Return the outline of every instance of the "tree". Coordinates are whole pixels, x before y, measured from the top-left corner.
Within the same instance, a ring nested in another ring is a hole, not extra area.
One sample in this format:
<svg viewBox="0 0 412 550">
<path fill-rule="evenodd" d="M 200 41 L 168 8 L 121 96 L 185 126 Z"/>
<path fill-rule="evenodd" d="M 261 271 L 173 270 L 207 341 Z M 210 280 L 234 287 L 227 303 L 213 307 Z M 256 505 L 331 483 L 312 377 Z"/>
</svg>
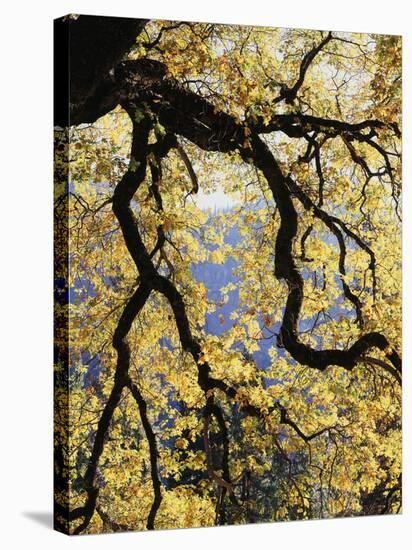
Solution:
<svg viewBox="0 0 412 550">
<path fill-rule="evenodd" d="M 56 361 L 55 370 L 56 528 L 73 533 L 162 528 L 399 512 L 401 504 L 401 383 L 400 146 L 401 42 L 396 36 L 72 16 L 58 22 L 57 46 L 62 48 L 69 28 L 72 60 L 70 113 L 56 109 Z M 211 300 L 204 285 L 193 276 L 193 266 L 202 262 L 222 264 L 235 260 L 236 279 L 221 289 L 220 300 Z M 197 193 L 209 194 L 219 188 L 234 199 L 233 208 L 213 216 L 200 208 Z M 238 292 L 238 305 L 229 320 L 219 311 L 233 292 Z M 220 335 L 205 331 L 205 314 L 219 314 Z M 255 358 L 262 342 L 269 346 L 270 365 L 262 369 Z M 226 237 L 232 230 L 240 236 L 234 244 Z"/>
</svg>

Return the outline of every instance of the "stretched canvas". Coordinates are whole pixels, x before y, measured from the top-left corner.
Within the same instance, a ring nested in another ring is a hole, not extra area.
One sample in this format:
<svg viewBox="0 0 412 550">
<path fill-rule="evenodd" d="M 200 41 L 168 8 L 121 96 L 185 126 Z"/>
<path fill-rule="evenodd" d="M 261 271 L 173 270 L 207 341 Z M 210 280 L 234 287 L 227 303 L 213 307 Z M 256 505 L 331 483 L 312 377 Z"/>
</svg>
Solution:
<svg viewBox="0 0 412 550">
<path fill-rule="evenodd" d="M 401 507 L 401 37 L 375 34 L 72 15 L 55 20 L 55 529 L 70 534 L 179 528 L 400 513 Z"/>
</svg>

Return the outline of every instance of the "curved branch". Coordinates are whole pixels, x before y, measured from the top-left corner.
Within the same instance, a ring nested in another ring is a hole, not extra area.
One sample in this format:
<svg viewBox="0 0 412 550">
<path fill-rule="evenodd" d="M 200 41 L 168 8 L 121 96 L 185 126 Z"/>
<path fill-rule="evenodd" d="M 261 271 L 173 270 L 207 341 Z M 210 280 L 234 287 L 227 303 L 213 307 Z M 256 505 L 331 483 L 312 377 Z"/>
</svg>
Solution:
<svg viewBox="0 0 412 550">
<path fill-rule="evenodd" d="M 98 462 L 102 453 L 107 432 L 114 412 L 119 402 L 123 389 L 129 383 L 128 373 L 130 361 L 130 349 L 126 338 L 135 318 L 146 302 L 152 290 L 150 279 L 144 280 L 142 276 L 140 285 L 127 304 L 120 318 L 113 336 L 113 345 L 118 355 L 113 387 L 108 400 L 99 421 L 91 455 L 84 479 L 84 487 L 87 493 L 87 497 L 85 505 L 72 511 L 69 516 L 71 520 L 83 517 L 81 524 L 74 531 L 75 535 L 81 533 L 89 524 L 95 509 L 98 493 L 98 488 L 96 484 L 96 477 Z M 144 153 L 134 140 L 131 151 L 131 159 L 128 170 L 116 188 L 113 198 L 113 212 L 122 212 L 125 207 L 127 212 L 128 203 L 124 204 L 124 200 L 131 200 L 135 191 L 145 176 L 146 158 Z M 148 123 L 139 125 L 136 131 L 139 140 L 147 140 L 150 127 Z M 151 259 L 144 259 L 151 264 Z M 155 489 L 155 499 L 157 494 Z"/>
<path fill-rule="evenodd" d="M 378 366 L 380 367 L 387 372 L 393 377 L 396 379 L 400 386 L 402 386 L 402 379 L 397 369 L 394 368 L 394 367 L 387 363 L 379 359 L 373 357 L 367 356 L 365 356 L 361 359 L 372 366 Z"/>
<path fill-rule="evenodd" d="M 127 383 L 130 358 L 130 350 L 126 338 L 133 321 L 146 302 L 152 289 L 145 284 L 141 284 L 128 302 L 120 318 L 113 337 L 113 346 L 116 350 L 118 355 L 113 387 L 98 423 L 98 427 L 95 436 L 92 451 L 84 479 L 84 488 L 87 494 L 86 504 L 70 512 L 69 517 L 70 521 L 83 517 L 81 524 L 74 530 L 74 534 L 80 534 L 89 524 L 95 509 L 99 490 L 96 483 L 96 476 L 99 459 L 102 453 L 108 429 L 115 410 L 118 405 L 123 390 Z"/>
<path fill-rule="evenodd" d="M 279 210 L 281 221 L 276 239 L 275 252 L 275 276 L 280 280 L 286 280 L 289 290 L 280 331 L 280 344 L 284 346 L 294 359 L 300 363 L 322 371 L 331 365 L 340 366 L 348 370 L 352 370 L 360 359 L 362 354 L 375 347 L 385 352 L 387 357 L 399 374 L 401 373 L 401 360 L 396 351 L 390 348 L 389 343 L 385 336 L 377 332 L 373 332 L 363 335 L 347 350 L 328 349 L 316 350 L 298 340 L 298 321 L 303 301 L 303 279 L 294 262 L 292 251 L 292 244 L 298 230 L 298 217 L 291 196 L 291 191 L 289 187 L 290 179 L 285 177 L 269 149 L 255 133 L 251 138 L 252 149 L 241 151 L 243 158 L 249 162 L 253 162 L 264 174 Z"/>
<path fill-rule="evenodd" d="M 279 403 L 278 408 L 280 412 L 280 423 L 291 426 L 298 435 L 302 439 L 307 443 L 319 436 L 329 431 L 332 427 L 327 427 L 320 430 L 309 435 L 304 434 L 304 433 L 297 424 L 297 423 L 290 419 L 285 408 Z"/>
<path fill-rule="evenodd" d="M 138 406 L 143 426 L 149 446 L 152 482 L 154 493 L 154 498 L 147 521 L 147 530 L 154 530 L 154 523 L 156 515 L 162 501 L 161 486 L 158 470 L 157 460 L 158 454 L 156 438 L 147 415 L 147 404 L 137 386 L 129 379 L 127 385 L 131 392 Z"/>
<path fill-rule="evenodd" d="M 176 147 L 186 167 L 192 182 L 192 188 L 189 192 L 188 195 L 197 193 L 199 189 L 198 179 L 194 170 L 191 162 L 187 154 L 182 145 L 178 142 Z"/>
<path fill-rule="evenodd" d="M 392 123 L 388 123 L 375 119 L 366 120 L 356 123 L 350 123 L 343 121 L 299 113 L 287 114 L 278 114 L 274 113 L 271 119 L 267 123 L 262 117 L 256 116 L 247 124 L 258 133 L 269 133 L 275 131 L 281 131 L 290 137 L 302 138 L 309 132 L 323 133 L 331 137 L 336 137 L 345 134 L 362 139 L 364 130 L 374 131 L 376 129 L 391 129 L 396 136 L 400 138 L 400 132 L 398 127 Z"/>
<path fill-rule="evenodd" d="M 339 257 L 339 272 L 344 294 L 347 299 L 354 305 L 356 312 L 356 320 L 361 328 L 363 328 L 364 324 L 362 313 L 362 306 L 359 298 L 351 290 L 345 279 L 346 275 L 345 259 L 346 257 L 346 245 L 341 231 L 335 224 L 330 216 L 320 208 L 316 206 L 301 188 L 288 176 L 288 186 L 293 189 L 293 193 L 297 196 L 307 210 L 312 210 L 317 217 L 322 220 L 336 238 L 337 239 L 340 252 Z M 306 236 L 306 232 L 302 238 Z"/>
<path fill-rule="evenodd" d="M 303 58 L 300 66 L 298 79 L 291 89 L 286 86 L 282 86 L 281 91 L 279 95 L 274 101 L 275 104 L 283 100 L 288 104 L 292 104 L 297 95 L 299 90 L 303 84 L 305 77 L 307 71 L 315 58 L 323 48 L 333 37 L 330 31 L 323 40 L 316 46 L 311 49 Z"/>
</svg>

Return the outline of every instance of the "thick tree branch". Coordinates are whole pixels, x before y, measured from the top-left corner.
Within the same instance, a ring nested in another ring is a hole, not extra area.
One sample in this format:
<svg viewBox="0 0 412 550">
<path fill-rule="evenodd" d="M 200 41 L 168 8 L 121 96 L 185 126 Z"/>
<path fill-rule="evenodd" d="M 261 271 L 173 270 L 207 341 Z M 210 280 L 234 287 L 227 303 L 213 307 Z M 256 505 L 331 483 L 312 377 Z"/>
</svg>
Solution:
<svg viewBox="0 0 412 550">
<path fill-rule="evenodd" d="M 289 286 L 289 291 L 280 332 L 280 344 L 284 346 L 295 360 L 302 364 L 323 371 L 330 365 L 340 366 L 348 370 L 354 369 L 362 354 L 374 347 L 385 352 L 388 359 L 400 375 L 401 369 L 401 361 L 396 351 L 390 348 L 389 343 L 385 336 L 377 332 L 373 332 L 363 335 L 347 350 L 330 349 L 316 350 L 298 340 L 298 321 L 303 301 L 303 279 L 294 262 L 292 251 L 292 244 L 298 230 L 298 217 L 291 196 L 291 191 L 289 187 L 289 179 L 285 177 L 269 149 L 255 133 L 252 137 L 252 149 L 240 153 L 249 163 L 251 157 L 254 165 L 262 171 L 268 182 L 281 216 L 281 224 L 276 238 L 275 253 L 275 276 L 280 280 L 285 280 Z"/>
<path fill-rule="evenodd" d="M 70 125 L 93 121 L 114 108 L 119 100 L 119 89 L 113 80 L 113 70 L 132 47 L 137 37 L 148 21 L 140 19 L 80 15 L 74 17 L 70 16 L 57 21 L 59 28 L 55 35 L 55 49 L 57 54 L 62 48 L 69 60 L 69 67 L 63 63 L 55 63 L 56 76 L 55 81 L 62 89 L 56 89 L 56 98 L 66 97 L 67 91 L 63 87 L 70 87 L 70 108 L 68 113 L 66 107 L 59 109 L 60 101 L 55 101 L 55 124 L 62 127 Z M 60 43 L 62 37 L 67 37 L 67 43 Z"/>
</svg>

